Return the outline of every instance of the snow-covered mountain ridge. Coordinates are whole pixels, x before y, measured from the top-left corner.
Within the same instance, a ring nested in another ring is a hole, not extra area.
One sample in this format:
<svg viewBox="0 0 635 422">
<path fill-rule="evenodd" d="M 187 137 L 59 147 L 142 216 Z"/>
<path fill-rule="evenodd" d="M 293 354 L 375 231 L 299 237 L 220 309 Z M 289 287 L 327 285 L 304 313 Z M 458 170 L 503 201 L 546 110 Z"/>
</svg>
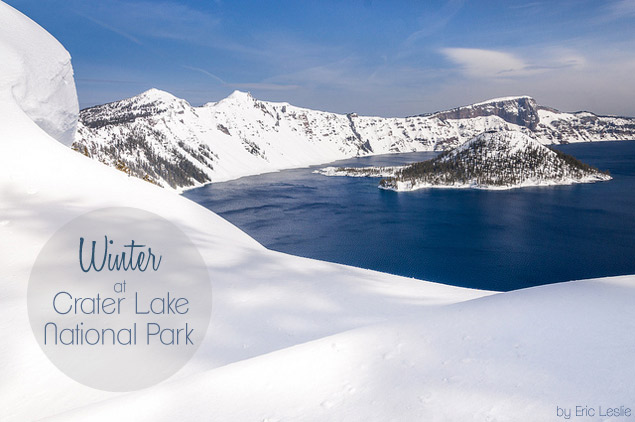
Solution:
<svg viewBox="0 0 635 422">
<path fill-rule="evenodd" d="M 431 114 L 401 118 L 366 117 L 355 114 L 339 114 L 301 108 L 285 103 L 277 103 L 257 100 L 248 93 L 236 91 L 223 100 L 197 107 L 164 91 L 152 89 L 135 97 L 82 110 L 73 148 L 93 158 L 138 177 L 180 190 L 212 182 L 229 180 L 248 175 L 318 164 L 362 155 L 437 150 L 449 150 L 486 131 L 517 130 L 544 144 L 593 141 L 635 139 L 635 118 L 597 116 L 589 112 L 565 113 L 546 107 L 538 106 L 533 98 L 526 96 L 501 98 Z"/>
</svg>

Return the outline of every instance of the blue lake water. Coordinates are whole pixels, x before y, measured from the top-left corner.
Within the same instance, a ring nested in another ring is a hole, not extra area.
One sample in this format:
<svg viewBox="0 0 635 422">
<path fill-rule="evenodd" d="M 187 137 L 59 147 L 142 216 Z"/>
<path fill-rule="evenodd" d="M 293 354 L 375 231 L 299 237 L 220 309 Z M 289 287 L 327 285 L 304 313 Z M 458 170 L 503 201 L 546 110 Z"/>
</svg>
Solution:
<svg viewBox="0 0 635 422">
<path fill-rule="evenodd" d="M 292 254 L 459 286 L 505 291 L 543 284 L 579 279 L 635 273 L 635 141 L 563 145 L 557 148 L 599 168 L 610 170 L 614 181 L 567 186 L 526 188 L 503 191 L 448 189 L 426 189 L 413 192 L 395 192 L 378 189 L 378 178 L 328 177 L 312 173 L 316 167 L 284 171 L 210 185 L 186 192 L 185 196 L 212 210 L 242 229 L 268 248 Z M 338 166 L 393 165 L 419 161 L 433 157 L 435 153 L 411 153 L 359 158 L 333 163 Z"/>
</svg>

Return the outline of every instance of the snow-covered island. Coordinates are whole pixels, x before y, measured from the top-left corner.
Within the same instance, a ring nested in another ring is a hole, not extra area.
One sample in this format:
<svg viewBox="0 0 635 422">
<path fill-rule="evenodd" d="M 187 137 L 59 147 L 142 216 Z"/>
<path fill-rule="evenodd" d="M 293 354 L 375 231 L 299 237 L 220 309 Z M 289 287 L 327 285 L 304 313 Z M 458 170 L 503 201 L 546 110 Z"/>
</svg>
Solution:
<svg viewBox="0 0 635 422">
<path fill-rule="evenodd" d="M 522 133 L 514 131 L 485 132 L 454 149 L 429 160 L 412 164 L 407 166 L 346 168 L 326 167 L 315 172 L 329 176 L 372 177 L 384 177 L 379 184 L 379 188 L 401 191 L 408 191 L 431 187 L 456 188 L 507 189 L 530 186 L 562 185 L 612 180 L 610 175 L 584 163 L 565 153 L 545 146 Z"/>
</svg>

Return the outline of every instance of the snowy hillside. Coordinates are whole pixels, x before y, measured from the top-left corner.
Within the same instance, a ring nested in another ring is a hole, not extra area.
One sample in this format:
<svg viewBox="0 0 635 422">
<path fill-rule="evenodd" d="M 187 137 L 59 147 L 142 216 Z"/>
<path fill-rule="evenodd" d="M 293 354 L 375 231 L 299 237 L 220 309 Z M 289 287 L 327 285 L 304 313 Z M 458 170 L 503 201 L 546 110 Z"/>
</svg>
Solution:
<svg viewBox="0 0 635 422">
<path fill-rule="evenodd" d="M 536 131 L 536 138 L 543 143 L 559 143 L 586 142 L 610 140 L 631 140 L 635 138 L 635 118 L 627 117 L 599 116 L 589 112 L 565 113 L 549 108 L 543 107 L 538 110 L 540 118 Z"/>
<path fill-rule="evenodd" d="M 0 421 L 56 420 L 65 421 L 202 421 L 344 420 L 361 421 L 505 421 L 556 420 L 556 407 L 593 406 L 633 406 L 635 367 L 631 366 L 635 323 L 635 275 L 574 282 L 498 294 L 457 288 L 286 255 L 267 250 L 227 221 L 186 199 L 77 154 L 64 145 L 76 106 L 67 51 L 38 25 L 0 1 L 0 244 Z M 51 235 L 74 218 L 92 210 L 115 206 L 140 208 L 160 215 L 178 225 L 196 244 L 207 265 L 214 292 L 213 315 L 207 336 L 194 358 L 170 380 L 135 393 L 109 393 L 81 385 L 65 376 L 46 358 L 33 335 L 27 315 L 27 282 L 37 255 Z M 178 116 L 179 108 L 168 107 Z"/>
<path fill-rule="evenodd" d="M 136 97 L 82 110 L 74 148 L 90 157 L 138 177 L 179 190 L 203 184 L 283 169 L 319 164 L 362 155 L 451 149 L 487 130 L 517 130 L 544 144 L 589 141 L 635 139 L 635 119 L 596 116 L 590 113 L 562 113 L 538 106 L 532 98 L 526 96 L 502 98 L 433 114 L 403 118 L 386 118 L 336 114 L 300 108 L 284 103 L 274 103 L 256 100 L 249 94 L 237 91 L 221 101 L 196 107 L 163 91 L 152 89 Z"/>
<path fill-rule="evenodd" d="M 211 181 L 228 180 L 242 176 L 320 163 L 365 153 L 367 148 L 351 131 L 351 122 L 347 116 L 302 109 L 285 104 L 266 103 L 256 100 L 248 94 L 237 91 L 222 101 L 192 108 L 188 103 L 165 92 L 153 89 L 133 98 L 83 111 L 74 148 L 101 161 L 124 170 L 130 169 L 133 174 L 175 188 L 194 186 Z"/>
</svg>

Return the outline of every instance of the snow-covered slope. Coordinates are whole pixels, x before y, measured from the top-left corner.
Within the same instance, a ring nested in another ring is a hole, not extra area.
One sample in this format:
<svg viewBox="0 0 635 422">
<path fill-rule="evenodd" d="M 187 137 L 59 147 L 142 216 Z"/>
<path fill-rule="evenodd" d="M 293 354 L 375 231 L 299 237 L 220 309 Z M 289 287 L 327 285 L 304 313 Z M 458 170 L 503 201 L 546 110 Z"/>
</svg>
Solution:
<svg viewBox="0 0 635 422">
<path fill-rule="evenodd" d="M 12 22 L 12 26 L 0 26 L 0 74 L 4 83 L 0 88 L 0 395 L 0 421 L 49 419 L 66 421 L 105 420 L 139 421 L 352 420 L 376 421 L 461 420 L 521 421 L 554 419 L 556 406 L 627 406 L 635 395 L 633 364 L 635 280 L 633 276 L 562 284 L 502 294 L 466 290 L 270 252 L 221 218 L 186 199 L 102 165 L 68 149 L 35 124 L 33 115 L 63 116 L 59 124 L 74 111 L 75 99 L 58 103 L 58 109 L 24 107 L 25 101 L 34 106 L 41 94 L 65 89 L 64 79 L 52 79 L 49 86 L 25 91 L 20 102 L 9 89 L 21 78 L 38 78 L 71 71 L 63 48 L 34 23 L 0 1 L 0 22 Z M 31 332 L 26 309 L 27 280 L 36 256 L 48 238 L 66 222 L 90 210 L 112 206 L 138 207 L 168 218 L 184 230 L 199 248 L 214 282 L 214 307 L 207 338 L 192 361 L 171 380 L 136 393 L 108 393 L 85 387 L 64 376 L 45 357 Z M 47 67 L 22 67 L 16 74 L 11 71 L 44 54 L 52 58 Z M 19 38 L 6 33 L 18 28 Z"/>
<path fill-rule="evenodd" d="M 267 103 L 256 100 L 248 94 L 237 91 L 222 101 L 192 108 L 188 103 L 165 92 L 153 89 L 133 98 L 83 111 L 74 148 L 96 159 L 124 170 L 130 169 L 134 175 L 176 188 L 194 186 L 211 181 L 229 180 L 237 177 L 331 161 L 363 152 L 365 146 L 352 134 L 349 119 L 345 116 L 302 109 L 285 104 Z"/>
<path fill-rule="evenodd" d="M 535 131 L 538 140 L 544 143 L 557 143 L 586 142 L 610 140 L 631 140 L 635 138 L 635 118 L 630 117 L 600 116 L 590 112 L 564 113 L 550 108 L 540 107 L 537 112 L 541 119 Z"/>
<path fill-rule="evenodd" d="M 364 117 L 353 114 L 344 115 L 300 108 L 284 103 L 274 103 L 256 100 L 249 94 L 237 91 L 219 102 L 196 107 L 165 92 L 153 89 L 136 97 L 82 110 L 74 149 L 86 155 L 138 177 L 178 189 L 270 171 L 319 164 L 362 155 L 451 149 L 485 131 L 520 131 L 544 144 L 589 141 L 635 139 L 635 119 L 596 116 L 589 113 L 570 114 L 539 107 L 533 99 L 525 96 L 502 98 L 433 114 L 403 118 Z"/>
<path fill-rule="evenodd" d="M 558 421 L 557 408 L 574 413 L 570 420 L 599 421 L 628 421 L 626 417 L 599 417 L 600 407 L 605 415 L 608 408 L 630 407 L 632 414 L 635 370 L 630 358 L 635 345 L 632 301 L 635 297 L 632 277 L 618 277 L 547 286 L 503 294 L 432 310 L 421 309 L 418 317 L 353 330 L 237 363 L 150 390 L 132 394 L 60 415 L 50 421 L 113 420 L 127 414 L 133 420 L 292 421 L 391 421 L 407 422 L 486 421 L 499 422 Z M 594 408 L 595 417 L 575 417 L 575 406 Z"/>
</svg>

